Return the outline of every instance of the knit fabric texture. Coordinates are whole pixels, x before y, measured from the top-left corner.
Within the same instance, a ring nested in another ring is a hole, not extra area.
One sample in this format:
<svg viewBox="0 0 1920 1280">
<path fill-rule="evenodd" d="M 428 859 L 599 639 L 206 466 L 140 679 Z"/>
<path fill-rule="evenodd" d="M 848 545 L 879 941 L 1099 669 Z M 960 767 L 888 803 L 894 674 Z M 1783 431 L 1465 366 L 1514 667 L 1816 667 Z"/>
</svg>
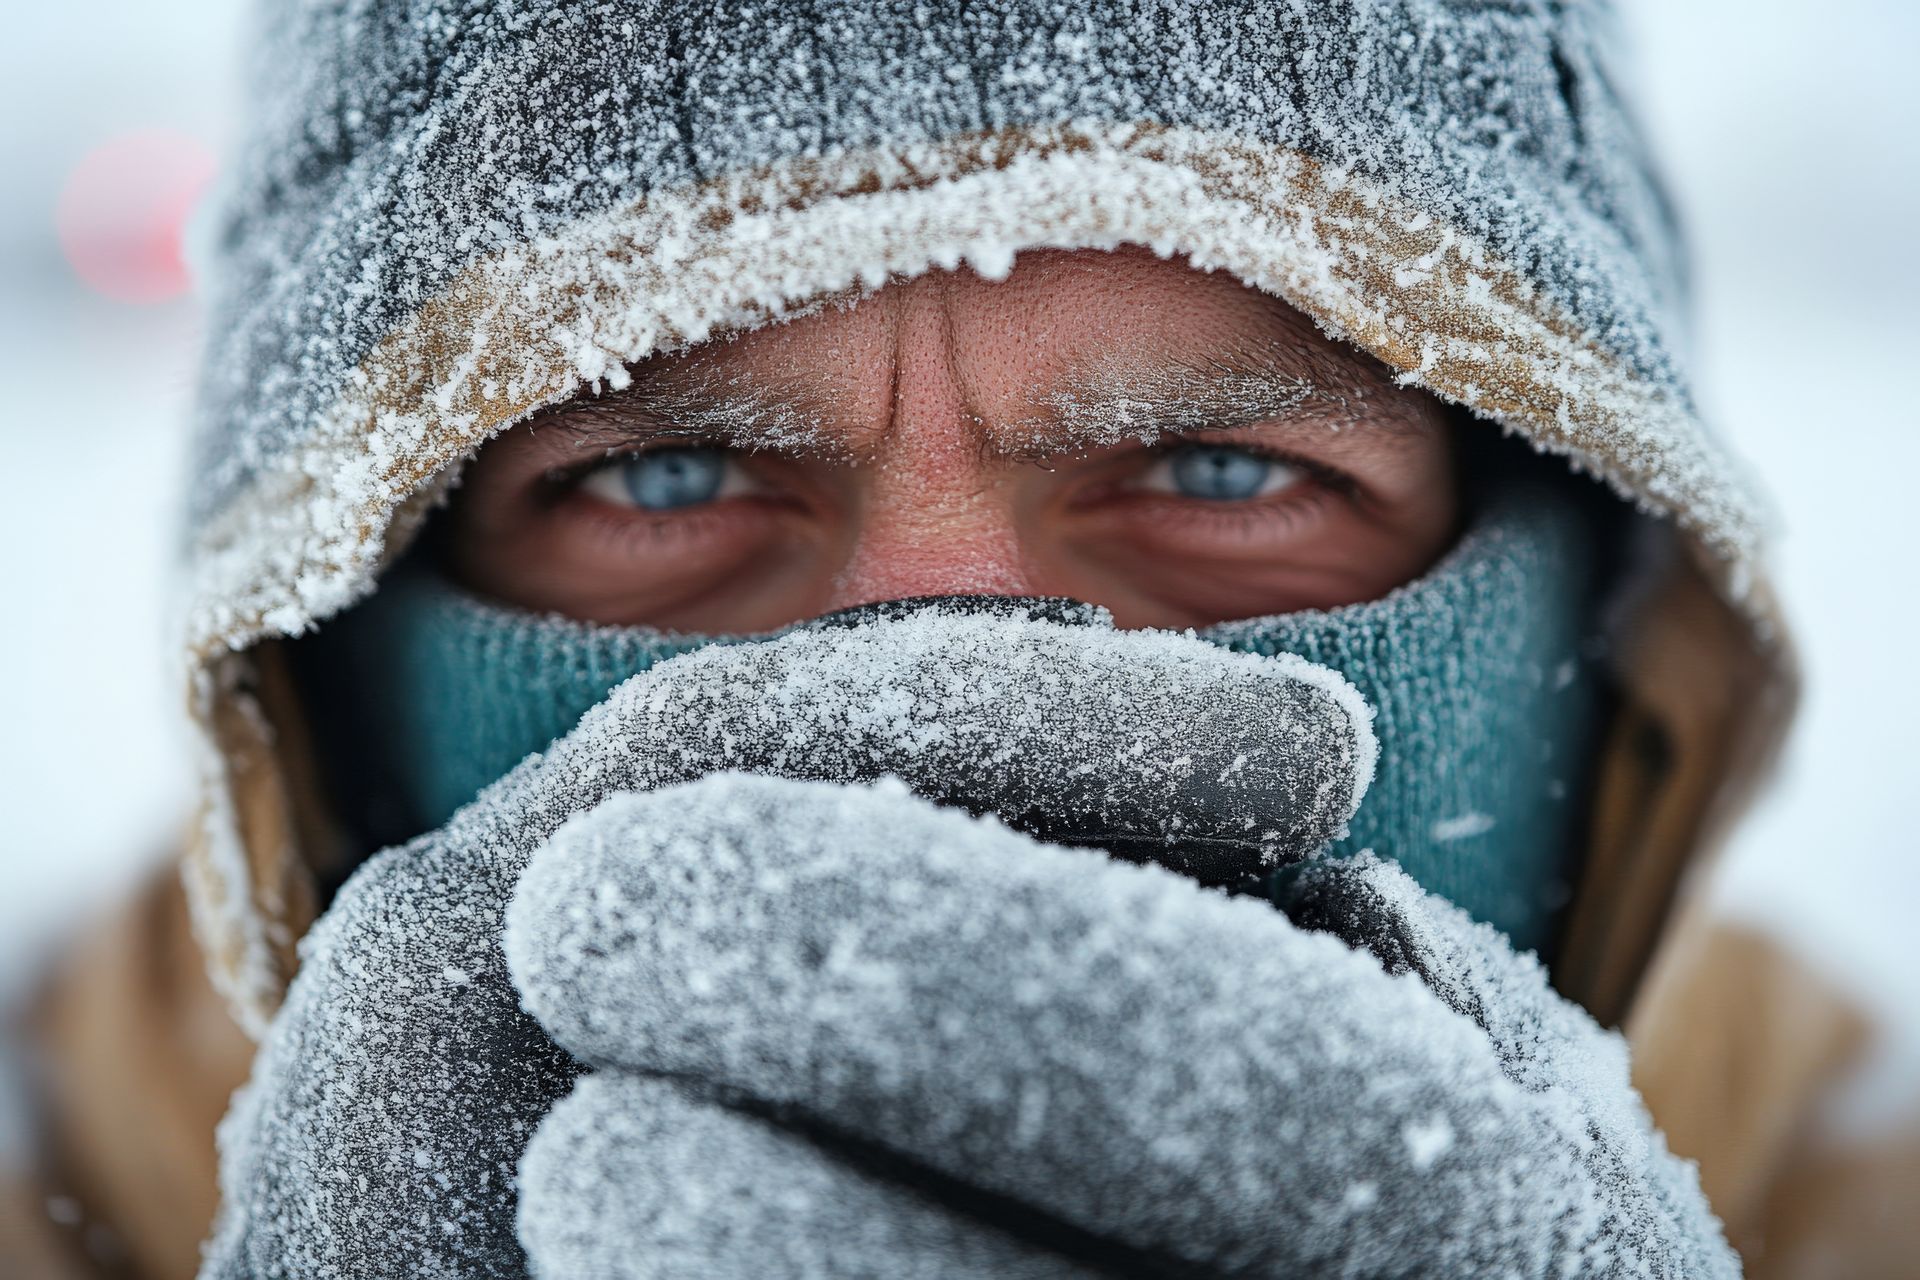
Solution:
<svg viewBox="0 0 1920 1280">
<path fill-rule="evenodd" d="M 1225 623 L 1197 634 L 1236 651 L 1297 654 L 1343 673 L 1374 707 L 1381 754 L 1374 783 L 1335 855 L 1371 849 L 1400 863 L 1416 881 L 1506 933 L 1520 949 L 1543 950 L 1551 940 L 1556 911 L 1571 895 L 1575 835 L 1600 685 L 1583 650 L 1595 592 L 1588 518 L 1560 490 L 1526 486 L 1490 497 L 1457 546 L 1427 574 L 1373 603 Z M 706 645 L 752 642 L 750 638 L 671 634 L 645 628 L 602 626 L 511 609 L 474 597 L 422 562 L 398 569 L 376 597 L 318 633 L 303 659 L 351 693 L 355 721 L 334 733 L 355 740 L 328 753 L 358 752 L 370 759 L 356 786 L 386 792 L 391 839 L 438 827 L 486 786 L 569 731 L 619 684 L 656 664 Z"/>
<path fill-rule="evenodd" d="M 1201 633 L 1218 644 L 1265 654 L 1292 653 L 1342 672 L 1372 704 L 1381 752 L 1374 783 L 1334 854 L 1349 855 L 1370 849 L 1399 863 L 1418 883 L 1509 935 L 1516 948 L 1548 954 L 1558 912 L 1572 896 L 1604 680 L 1597 668 L 1595 547 L 1587 516 L 1565 501 L 1565 489 L 1527 488 L 1494 500 L 1452 553 L 1429 573 L 1376 602 L 1227 623 Z"/>
</svg>

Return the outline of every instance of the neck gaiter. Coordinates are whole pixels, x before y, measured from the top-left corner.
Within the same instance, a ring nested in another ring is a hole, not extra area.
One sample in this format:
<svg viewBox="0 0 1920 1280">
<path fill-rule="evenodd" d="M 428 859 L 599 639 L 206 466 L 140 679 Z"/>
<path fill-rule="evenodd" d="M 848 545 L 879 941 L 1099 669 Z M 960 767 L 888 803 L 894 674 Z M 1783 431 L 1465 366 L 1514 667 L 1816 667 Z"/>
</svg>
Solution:
<svg viewBox="0 0 1920 1280">
<path fill-rule="evenodd" d="M 1329 850 L 1338 857 L 1370 849 L 1399 862 L 1419 883 L 1507 933 L 1516 947 L 1544 951 L 1552 940 L 1557 910 L 1569 898 L 1601 682 L 1582 650 L 1595 608 L 1590 517 L 1554 488 L 1522 483 L 1488 496 L 1457 546 L 1427 574 L 1373 603 L 1231 622 L 1197 632 L 1200 638 L 1240 651 L 1295 654 L 1343 673 L 1372 704 L 1381 752 L 1374 781 L 1346 835 Z M 439 826 L 484 787 L 568 731 L 618 684 L 660 662 L 707 645 L 752 642 L 542 617 L 481 601 L 422 564 L 399 568 L 375 597 L 311 639 L 299 659 L 311 697 L 319 697 L 323 754 L 335 768 L 334 790 L 373 805 L 364 822 L 384 843 Z"/>
</svg>

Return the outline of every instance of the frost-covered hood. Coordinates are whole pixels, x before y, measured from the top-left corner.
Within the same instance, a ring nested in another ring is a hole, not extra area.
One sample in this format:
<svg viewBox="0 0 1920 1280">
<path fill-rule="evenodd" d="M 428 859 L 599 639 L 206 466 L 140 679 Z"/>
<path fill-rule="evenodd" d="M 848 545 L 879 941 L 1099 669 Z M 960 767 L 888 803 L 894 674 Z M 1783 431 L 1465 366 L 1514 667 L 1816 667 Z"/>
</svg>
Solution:
<svg viewBox="0 0 1920 1280">
<path fill-rule="evenodd" d="M 1668 213 L 1615 91 L 1611 25 L 1600 6 L 1544 0 L 1243 4 L 863 3 L 295 3 L 263 4 L 247 137 L 203 249 L 214 286 L 191 532 L 189 624 L 194 713 L 209 742 L 204 816 L 187 877 L 216 978 L 256 1028 L 278 1001 L 313 904 L 310 869 L 327 825 L 300 751 L 299 712 L 275 646 L 368 593 L 451 469 L 496 431 L 654 353 L 771 320 L 828 292 L 966 261 L 992 276 L 1023 248 L 1148 245 L 1274 293 L 1423 386 L 1563 456 L 1660 520 L 1623 659 L 1623 707 L 1600 778 L 1590 862 L 1557 980 L 1606 1018 L 1624 1013 L 1686 861 L 1713 832 L 1778 735 L 1789 684 L 1758 566 L 1760 507 L 1699 417 L 1675 357 L 1680 274 Z"/>
</svg>

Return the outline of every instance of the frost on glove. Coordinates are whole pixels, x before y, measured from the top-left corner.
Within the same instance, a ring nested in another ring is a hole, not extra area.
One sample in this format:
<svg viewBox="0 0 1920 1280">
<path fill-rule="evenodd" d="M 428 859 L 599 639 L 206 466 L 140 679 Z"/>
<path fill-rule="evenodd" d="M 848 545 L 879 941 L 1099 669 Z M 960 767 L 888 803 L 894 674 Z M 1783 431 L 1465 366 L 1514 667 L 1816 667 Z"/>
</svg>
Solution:
<svg viewBox="0 0 1920 1280">
<path fill-rule="evenodd" d="M 508 916 L 507 952 L 530 1011 L 594 1073 L 538 1131 L 526 1160 L 519 1224 L 538 1276 L 1073 1274 L 1086 1265 L 1157 1274 L 1728 1275 L 1736 1267 L 1685 1166 L 1665 1153 L 1628 1085 L 1624 1045 L 1549 991 L 1539 967 L 1383 862 L 1317 864 L 1293 886 L 1303 914 L 1385 943 L 1397 973 L 1331 934 L 1301 929 L 1260 899 L 1227 897 L 1160 869 L 1096 860 L 921 801 L 897 786 L 853 788 L 725 776 L 650 796 L 620 796 L 565 827 L 531 864 Z M 1057 1253 L 958 1266 L 952 1225 L 922 1205 L 944 1201 Z M 657 1162 L 606 1135 L 620 1126 L 721 1132 Z M 840 1197 L 797 1189 L 829 1186 L 856 1183 L 864 1240 Z M 874 1170 L 897 1177 L 899 1199 L 873 1198 L 863 1179 Z M 900 1249 L 898 1236 L 950 1254 Z M 782 1158 L 758 1164 L 784 1133 Z"/>
<path fill-rule="evenodd" d="M 205 1276 L 988 1275 L 1386 1273 L 1731 1274 L 1735 1266 L 1685 1167 L 1665 1154 L 1628 1086 L 1621 1045 L 1551 993 L 1537 968 L 1381 863 L 1314 864 L 1289 883 L 1287 909 L 1206 888 L 1190 876 L 1046 842 L 961 810 L 1009 810 L 1028 829 L 1073 842 L 1097 837 L 1220 880 L 1305 858 L 1345 822 L 1364 787 L 1372 749 L 1363 709 L 1331 672 L 1170 637 L 939 610 L 687 655 L 623 686 L 567 738 L 499 783 L 440 831 L 377 858 L 357 875 L 305 943 L 303 968 L 222 1133 L 224 1202 Z"/>
<path fill-rule="evenodd" d="M 795 632 L 769 642 L 698 650 L 626 683 L 543 755 L 530 759 L 438 831 L 369 861 L 303 942 L 302 968 L 221 1133 L 223 1207 L 202 1273 L 211 1277 L 524 1275 L 526 1262 L 514 1235 L 516 1165 L 530 1135 L 580 1069 L 521 1008 L 501 954 L 502 912 L 528 859 L 566 820 L 620 791 L 649 791 L 731 768 L 842 783 L 892 776 L 949 804 L 1004 813 L 1057 839 L 1104 844 L 1226 881 L 1304 856 L 1339 832 L 1365 789 L 1375 751 L 1363 701 L 1336 674 L 1303 661 L 1236 654 L 1181 636 L 1113 632 L 1091 614 L 1060 618 L 1033 603 L 986 601 L 887 611 Z"/>
</svg>

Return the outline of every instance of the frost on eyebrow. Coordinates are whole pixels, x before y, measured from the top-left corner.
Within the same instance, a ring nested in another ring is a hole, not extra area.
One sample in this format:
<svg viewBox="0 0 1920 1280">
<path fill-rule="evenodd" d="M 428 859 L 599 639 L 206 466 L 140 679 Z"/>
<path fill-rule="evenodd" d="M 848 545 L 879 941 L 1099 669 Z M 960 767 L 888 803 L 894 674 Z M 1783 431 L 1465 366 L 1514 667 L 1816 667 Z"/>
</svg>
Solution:
<svg viewBox="0 0 1920 1280">
<path fill-rule="evenodd" d="M 745 450 L 837 457 L 847 452 L 839 434 L 829 426 L 830 412 L 817 395 L 800 386 L 760 379 L 745 370 L 720 371 L 706 363 L 640 374 L 623 370 L 622 384 L 575 399 L 542 416 L 536 424 L 569 430 L 581 443 L 601 443 L 610 448 L 663 438 L 695 439 Z"/>
<path fill-rule="evenodd" d="M 1130 440 L 1149 444 L 1167 435 L 1229 429 L 1293 415 L 1311 400 L 1325 394 L 1303 376 L 1279 371 L 1181 365 L 1144 366 L 1136 361 L 1104 360 L 1074 382 L 1034 398 L 1040 413 L 990 429 L 991 445 L 997 454 L 1020 456 L 1104 447 Z"/>
<path fill-rule="evenodd" d="M 1382 399 L 1358 371 L 1343 368 L 1336 356 L 1302 347 L 1262 344 L 1198 359 L 1155 361 L 1107 353 L 1075 366 L 1061 385 L 1033 398 L 1034 414 L 989 428 L 989 447 L 998 456 L 1027 459 L 1100 448 L 1132 440 L 1150 444 L 1167 436 L 1239 429 L 1265 422 L 1314 423 L 1334 431 L 1363 424 L 1390 434 L 1426 434 L 1435 424 L 1410 401 L 1398 405 Z"/>
</svg>

